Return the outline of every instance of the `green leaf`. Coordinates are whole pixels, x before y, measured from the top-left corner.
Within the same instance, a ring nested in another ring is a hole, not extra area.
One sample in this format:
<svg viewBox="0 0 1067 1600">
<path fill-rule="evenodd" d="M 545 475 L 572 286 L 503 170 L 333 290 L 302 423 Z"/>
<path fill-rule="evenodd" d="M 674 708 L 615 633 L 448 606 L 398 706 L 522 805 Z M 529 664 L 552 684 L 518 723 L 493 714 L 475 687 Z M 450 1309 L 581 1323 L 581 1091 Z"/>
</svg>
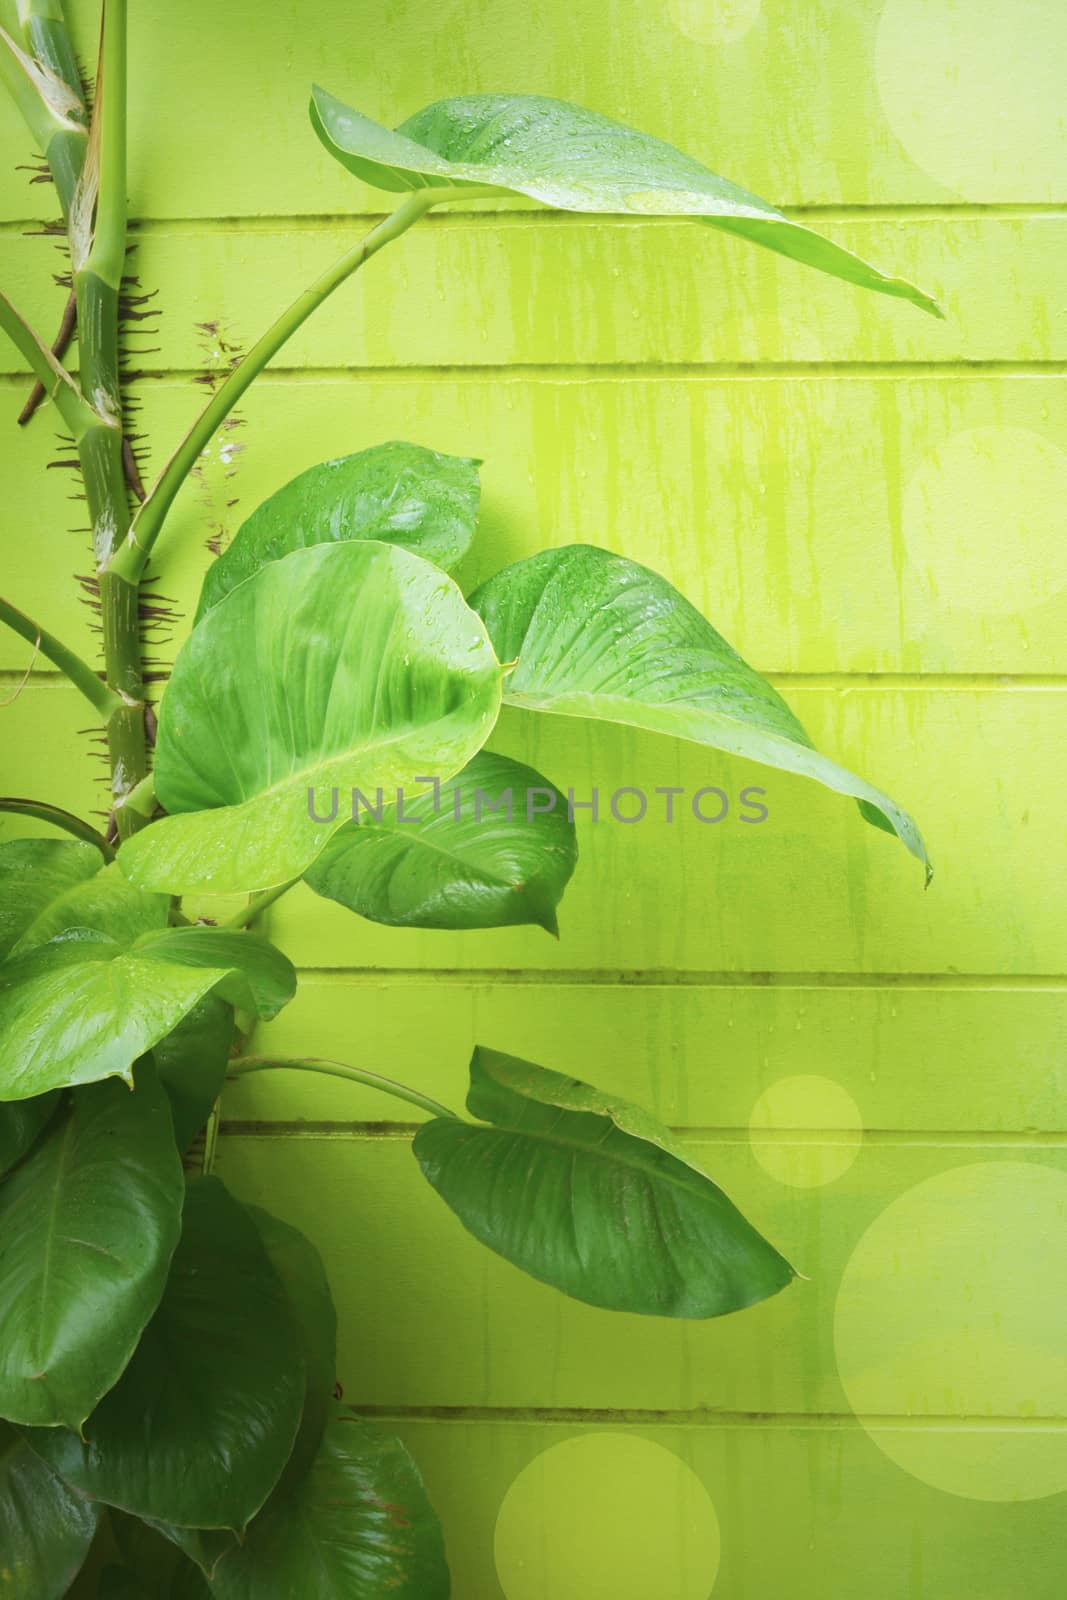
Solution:
<svg viewBox="0 0 1067 1600">
<path fill-rule="evenodd" d="M 0 960 L 4 959 L 23 941 L 27 949 L 51 937 L 62 928 L 63 904 L 69 893 L 101 872 L 101 855 L 93 846 L 84 843 L 38 839 L 19 839 L 0 845 Z"/>
<path fill-rule="evenodd" d="M 28 1158 L 0 1188 L 0 1414 L 19 1423 L 78 1428 L 120 1377 L 160 1300 L 179 1233 L 184 1186 L 166 1099 L 149 1060 L 139 1063 L 134 1092 L 115 1082 L 78 1090 Z"/>
<path fill-rule="evenodd" d="M 906 299 L 938 316 L 942 315 L 934 299 L 907 281 L 891 277 L 664 142 L 591 111 L 548 97 L 503 94 L 461 96 L 431 104 L 390 132 L 316 86 L 310 106 L 312 124 L 327 150 L 356 176 L 381 189 L 399 191 L 429 186 L 474 184 L 532 197 L 554 208 L 579 212 L 695 218 L 857 285 Z"/>
<path fill-rule="evenodd" d="M 367 541 L 313 546 L 266 565 L 208 613 L 181 650 L 162 703 L 156 757 L 156 793 L 170 815 L 126 841 L 118 859 L 139 885 L 174 892 L 235 892 L 268 888 L 302 875 L 350 812 L 351 791 L 410 786 L 417 776 L 448 779 L 481 747 L 499 712 L 501 673 L 479 619 L 470 612 L 457 587 L 438 568 L 400 548 Z M 336 817 L 329 817 L 331 790 L 342 791 Z"/>
<path fill-rule="evenodd" d="M 109 1519 L 115 1542 L 125 1568 L 142 1586 L 141 1592 L 152 1600 L 210 1600 L 210 1589 L 198 1568 L 171 1543 L 147 1523 L 112 1509 Z"/>
<path fill-rule="evenodd" d="M 307 469 L 260 505 L 244 523 L 229 546 L 207 571 L 196 616 L 197 622 L 231 590 L 266 564 L 299 549 L 319 544 L 355 540 L 373 540 L 403 548 L 451 572 L 470 548 L 476 526 L 479 498 L 478 461 L 452 456 L 402 441 L 393 441 Z"/>
<path fill-rule="evenodd" d="M 0 1103 L 0 1178 L 10 1171 L 30 1150 L 54 1112 L 59 1100 L 58 1092 L 53 1091 L 37 1097 L 19 1102 Z"/>
<path fill-rule="evenodd" d="M 814 779 L 834 791 L 858 798 L 864 815 L 897 836 L 931 873 L 922 838 L 913 819 L 894 800 L 815 750 L 803 727 L 776 691 L 737 654 L 696 609 L 659 575 L 632 561 L 588 545 L 574 545 L 544 552 L 499 572 L 471 596 L 471 604 L 483 618 L 501 661 L 518 661 L 505 683 L 505 703 L 537 711 L 608 721 L 668 734 Z"/>
<path fill-rule="evenodd" d="M 267 1019 L 276 1014 L 295 992 L 295 972 L 287 959 L 264 940 L 244 932 L 204 927 L 175 928 L 160 926 L 137 932 L 145 919 L 131 912 L 126 926 L 109 936 L 93 928 L 73 929 L 0 968 L 0 1099 L 23 1099 L 53 1088 L 89 1083 L 116 1075 L 130 1082 L 133 1062 L 168 1035 L 203 997 L 214 992 L 233 1005 Z M 121 875 L 116 880 L 134 900 L 155 900 L 125 885 Z M 160 898 L 157 916 L 166 919 L 165 903 Z"/>
<path fill-rule="evenodd" d="M 585 1302 L 612 1310 L 677 1317 L 706 1318 L 740 1310 L 783 1289 L 794 1276 L 792 1268 L 755 1230 L 663 1125 L 634 1105 L 520 1059 L 477 1048 L 472 1058 L 468 1109 L 491 1127 L 440 1117 L 421 1126 L 413 1149 L 427 1179 L 475 1237 L 528 1273 Z"/>
<path fill-rule="evenodd" d="M 0 1600 L 59 1600 L 67 1592 L 85 1558 L 94 1537 L 99 1516 L 98 1508 L 71 1492 L 15 1431 L 0 1421 Z"/>
<path fill-rule="evenodd" d="M 254 1224 L 217 1178 L 203 1178 L 188 1187 L 181 1235 L 163 1298 L 123 1376 L 87 1421 L 84 1441 L 68 1431 L 35 1429 L 27 1435 L 37 1451 L 79 1492 L 139 1516 L 193 1528 L 241 1530 L 263 1504 L 279 1478 L 293 1446 L 305 1394 L 304 1362 L 285 1292 L 266 1255 Z"/>
<path fill-rule="evenodd" d="M 204 1127 L 213 1106 L 223 1088 L 234 1031 L 234 1010 L 216 995 L 210 995 L 198 1002 L 177 1027 L 154 1047 L 153 1055 L 160 1079 L 168 1095 L 178 1148 L 184 1152 Z"/>
<path fill-rule="evenodd" d="M 356 1420 L 338 1416 L 331 1421 L 310 1471 L 293 1486 L 290 1496 L 272 1505 L 249 1528 L 245 1542 L 224 1556 L 215 1571 L 211 1589 L 218 1600 L 259 1600 L 268 1593 L 272 1600 L 400 1600 L 448 1600 L 450 1584 L 441 1531 L 416 1465 L 400 1441 Z"/>
<path fill-rule="evenodd" d="M 97 1591 L 97 1600 L 160 1600 L 161 1591 L 149 1589 L 136 1574 L 127 1569 L 109 1563 L 101 1573 Z"/>
<path fill-rule="evenodd" d="M 394 926 L 457 929 L 487 928 L 533 923 L 557 934 L 556 909 L 577 862 L 576 834 L 563 796 L 534 769 L 482 750 L 451 783 L 401 804 L 382 805 L 380 817 L 361 808 L 359 818 L 341 828 L 305 876 L 310 888 L 371 920 Z"/>
</svg>

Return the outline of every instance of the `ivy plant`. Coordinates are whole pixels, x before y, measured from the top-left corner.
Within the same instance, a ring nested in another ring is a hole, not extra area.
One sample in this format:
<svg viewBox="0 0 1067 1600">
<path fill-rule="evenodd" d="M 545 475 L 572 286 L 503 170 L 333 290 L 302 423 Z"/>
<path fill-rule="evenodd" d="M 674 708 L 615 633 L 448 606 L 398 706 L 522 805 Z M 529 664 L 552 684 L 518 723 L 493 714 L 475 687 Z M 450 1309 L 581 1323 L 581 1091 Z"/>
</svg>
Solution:
<svg viewBox="0 0 1067 1600">
<path fill-rule="evenodd" d="M 54 349 L 1 297 L 0 322 L 39 384 L 22 417 L 47 401 L 77 449 L 90 515 L 103 648 L 101 669 L 3 599 L 0 618 L 73 683 L 106 736 L 112 786 L 106 827 L 68 813 L 46 796 L 0 799 L 0 809 L 45 826 L 0 848 L 0 1595 L 46 1600 L 62 1595 L 437 1600 L 450 1589 L 443 1540 L 417 1469 L 403 1446 L 335 1401 L 335 1312 L 315 1247 L 281 1219 L 238 1201 L 202 1159 L 202 1133 L 227 1077 L 268 1070 L 327 1072 L 401 1098 L 423 1115 L 412 1163 L 474 1238 L 547 1285 L 598 1307 L 662 1317 L 707 1318 L 736 1312 L 788 1287 L 795 1272 L 668 1130 L 642 1109 L 543 1065 L 476 1048 L 465 1117 L 358 1060 L 280 1059 L 255 1054 L 249 1034 L 293 998 L 297 977 L 287 956 L 252 929 L 259 913 L 297 882 L 376 924 L 450 930 L 531 924 L 551 931 L 578 857 L 574 826 L 552 780 L 487 748 L 501 707 L 629 725 L 806 776 L 858 801 L 863 816 L 927 861 L 917 826 L 892 799 L 817 750 L 785 701 L 666 580 L 621 553 L 583 544 L 548 550 L 507 568 L 466 596 L 451 576 L 477 533 L 478 465 L 413 443 L 354 440 L 352 454 L 305 470 L 253 512 L 210 570 L 156 715 L 148 716 L 138 610 L 147 565 L 178 489 L 246 389 L 319 303 L 432 209 L 515 195 L 582 213 L 691 218 L 861 287 L 938 309 L 922 291 L 879 270 L 660 141 L 563 102 L 530 96 L 465 96 L 426 107 L 392 132 L 315 88 L 310 121 L 326 149 L 357 178 L 399 198 L 395 208 L 301 294 L 229 372 L 145 493 L 130 448 L 118 362 L 127 220 L 125 0 L 106 0 L 91 116 L 58 0 L 20 0 L 17 32 L 0 31 L 0 68 L 53 179 L 69 247 L 72 299 Z M 403 819 L 393 801 L 352 815 L 336 796 L 407 790 L 413 802 Z M 205 895 L 247 896 L 228 924 L 203 914 Z M 76 324 L 77 372 L 63 361 Z"/>
</svg>

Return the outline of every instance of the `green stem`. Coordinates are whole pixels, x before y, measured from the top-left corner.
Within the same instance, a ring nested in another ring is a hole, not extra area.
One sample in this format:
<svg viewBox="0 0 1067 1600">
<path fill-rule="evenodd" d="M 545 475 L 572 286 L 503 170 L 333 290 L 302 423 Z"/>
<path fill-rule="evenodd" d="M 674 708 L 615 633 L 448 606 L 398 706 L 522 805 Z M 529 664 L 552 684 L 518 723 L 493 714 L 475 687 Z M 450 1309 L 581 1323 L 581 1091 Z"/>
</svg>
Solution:
<svg viewBox="0 0 1067 1600">
<path fill-rule="evenodd" d="M 4 29 L 0 28 L 0 76 L 20 112 L 36 144 L 45 156 L 56 186 L 65 220 L 70 215 L 87 148 L 86 114 L 80 86 L 68 81 L 61 40 L 67 38 L 60 14 L 57 36 L 54 18 L 38 27 L 32 18 L 24 18 L 27 41 L 31 43 L 36 60 L 26 54 Z M 69 64 L 74 64 L 68 38 L 66 47 Z"/>
<path fill-rule="evenodd" d="M 45 802 L 13 797 L 0 797 L 0 812 L 27 816 L 53 825 L 78 839 L 93 845 L 101 852 L 105 862 L 112 862 L 115 853 L 102 834 L 90 824 L 63 809 Z"/>
<path fill-rule="evenodd" d="M 391 215 L 375 227 L 313 283 L 287 308 L 226 378 L 174 452 L 134 518 L 131 531 L 132 542 L 117 552 L 110 566 L 130 582 L 138 580 L 176 494 L 213 435 L 260 372 L 317 307 L 323 303 L 332 292 L 384 246 L 404 233 L 429 209 L 451 195 L 451 191 L 431 188 L 409 194 Z"/>
<path fill-rule="evenodd" d="M 57 667 L 79 689 L 106 723 L 122 705 L 120 699 L 101 679 L 94 669 L 54 636 L 42 628 L 24 613 L 0 596 L 0 621 L 22 637 Z"/>
<path fill-rule="evenodd" d="M 18 0 L 18 16 L 24 39 L 29 49 L 38 62 L 66 84 L 84 108 L 84 96 L 76 58 L 67 28 L 61 0 Z"/>
<path fill-rule="evenodd" d="M 8 298 L 0 292 L 0 325 L 56 406 L 64 422 L 79 445 L 95 430 L 105 425 L 103 420 L 88 403 L 70 375 Z"/>
<path fill-rule="evenodd" d="M 374 1073 L 326 1058 L 271 1058 L 250 1056 L 237 1058 L 230 1062 L 228 1076 L 234 1078 L 262 1070 L 291 1069 L 315 1072 L 359 1083 L 409 1103 L 435 1117 L 459 1120 L 456 1114 L 440 1103 L 407 1086 Z"/>
<path fill-rule="evenodd" d="M 232 928 L 241 928 L 249 926 L 260 914 L 303 879 L 298 877 L 251 896 L 247 904 L 235 915 L 225 920 L 222 926 Z"/>
</svg>

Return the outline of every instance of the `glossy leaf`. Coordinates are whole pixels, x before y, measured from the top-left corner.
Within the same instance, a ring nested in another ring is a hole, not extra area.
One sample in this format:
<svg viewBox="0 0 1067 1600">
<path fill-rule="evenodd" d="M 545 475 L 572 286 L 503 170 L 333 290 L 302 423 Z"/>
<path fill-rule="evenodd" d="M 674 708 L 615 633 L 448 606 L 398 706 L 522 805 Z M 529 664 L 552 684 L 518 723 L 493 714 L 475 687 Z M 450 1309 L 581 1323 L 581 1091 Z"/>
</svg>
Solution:
<svg viewBox="0 0 1067 1600">
<path fill-rule="evenodd" d="M 121 1375 L 161 1297 L 179 1232 L 184 1186 L 166 1099 L 149 1060 L 139 1064 L 134 1092 L 117 1083 L 97 1084 L 74 1095 L 29 1157 L 0 1188 L 0 1414 L 20 1423 L 78 1428 Z"/>
<path fill-rule="evenodd" d="M 574 545 L 544 552 L 501 571 L 475 592 L 470 603 L 482 615 L 500 660 L 519 662 L 505 682 L 504 702 L 533 710 L 608 721 L 671 735 L 814 779 L 832 790 L 858 799 L 866 819 L 895 834 L 930 872 L 924 845 L 914 820 L 888 796 L 817 751 L 798 720 L 772 686 L 742 660 L 703 616 L 663 578 L 637 563 L 592 546 Z"/>
<path fill-rule="evenodd" d="M 153 1054 L 160 1080 L 169 1098 L 176 1141 L 180 1150 L 185 1151 L 203 1128 L 223 1087 L 234 1033 L 233 1008 L 215 995 L 209 995 L 198 1002 L 177 1027 L 154 1047 Z"/>
<path fill-rule="evenodd" d="M 101 855 L 91 844 L 32 838 L 13 840 L 0 845 L 0 960 L 4 960 L 24 937 L 28 947 L 41 940 L 35 936 L 35 927 L 42 930 L 49 925 L 51 911 L 69 891 L 100 873 Z M 51 937 L 51 932 L 43 932 L 43 938 Z"/>
<path fill-rule="evenodd" d="M 84 1441 L 69 1431 L 35 1429 L 27 1435 L 40 1454 L 79 1492 L 139 1516 L 195 1528 L 243 1528 L 269 1496 L 289 1456 L 300 1420 L 305 1388 L 304 1361 L 284 1291 L 251 1220 L 216 1178 L 204 1178 L 188 1186 L 181 1236 L 163 1298 L 123 1376 L 85 1424 Z"/>
<path fill-rule="evenodd" d="M 456 586 L 438 568 L 399 548 L 370 541 L 315 546 L 266 565 L 208 613 L 181 650 L 162 703 L 156 757 L 156 793 L 170 815 L 125 842 L 118 859 L 140 886 L 176 892 L 226 892 L 267 888 L 303 874 L 350 812 L 350 791 L 409 786 L 418 775 L 448 779 L 481 747 L 499 711 L 501 673 L 479 619 L 470 612 Z M 331 790 L 342 793 L 336 818 L 329 818 Z"/>
<path fill-rule="evenodd" d="M 0 1600 L 61 1600 L 83 1564 L 94 1536 L 99 1516 L 98 1508 L 72 1492 L 45 1464 L 15 1430 L 0 1421 Z"/>
<path fill-rule="evenodd" d="M 276 1014 L 295 992 L 295 972 L 286 958 L 261 938 L 247 933 L 206 927 L 174 928 L 159 926 L 136 932 L 145 920 L 166 919 L 163 900 L 146 918 L 130 909 L 126 926 L 109 937 L 93 928 L 73 930 L 0 967 L 0 1099 L 22 1099 L 52 1089 L 118 1076 L 130 1081 L 133 1062 L 168 1035 L 204 996 L 214 993 L 232 1004 L 266 1019 Z M 144 902 L 158 898 L 140 894 L 125 884 L 126 893 Z"/>
<path fill-rule="evenodd" d="M 708 1318 L 742 1309 L 783 1289 L 794 1276 L 791 1266 L 762 1238 L 666 1128 L 638 1107 L 518 1058 L 479 1048 L 472 1057 L 468 1108 L 484 1125 L 439 1117 L 421 1126 L 413 1147 L 426 1178 L 475 1237 L 525 1271 L 576 1298 L 607 1309 L 675 1317 Z"/>
<path fill-rule="evenodd" d="M 450 1584 L 441 1531 L 416 1465 L 399 1440 L 356 1420 L 337 1415 L 330 1423 L 310 1470 L 294 1484 L 290 1496 L 273 1504 L 249 1528 L 245 1542 L 223 1557 L 214 1572 L 212 1591 L 221 1600 L 309 1600 L 448 1600 Z"/>
<path fill-rule="evenodd" d="M 311 121 L 325 147 L 356 176 L 381 189 L 399 191 L 435 185 L 487 185 L 501 191 L 529 196 L 557 209 L 582 212 L 695 218 L 857 285 L 905 299 L 940 316 L 935 300 L 909 282 L 891 277 L 664 142 L 581 107 L 548 97 L 504 94 L 460 96 L 431 104 L 390 132 L 316 86 L 311 99 Z"/>
<path fill-rule="evenodd" d="M 47 1124 L 58 1104 L 59 1098 L 58 1092 L 54 1091 L 25 1101 L 0 1103 L 0 1179 L 25 1157 Z"/>
<path fill-rule="evenodd" d="M 474 536 L 479 502 L 478 462 L 395 440 L 306 470 L 261 504 L 242 525 L 231 543 L 208 569 L 202 589 L 196 620 L 264 565 L 296 550 L 323 543 L 371 539 L 409 550 L 449 572 L 464 558 Z"/>
<path fill-rule="evenodd" d="M 577 862 L 577 841 L 565 798 L 539 773 L 505 757 L 481 751 L 454 781 L 401 804 L 382 805 L 380 817 L 360 806 L 359 818 L 342 827 L 305 876 L 309 887 L 372 921 L 395 926 L 454 929 L 488 928 L 531 923 L 557 934 L 556 909 Z"/>
</svg>

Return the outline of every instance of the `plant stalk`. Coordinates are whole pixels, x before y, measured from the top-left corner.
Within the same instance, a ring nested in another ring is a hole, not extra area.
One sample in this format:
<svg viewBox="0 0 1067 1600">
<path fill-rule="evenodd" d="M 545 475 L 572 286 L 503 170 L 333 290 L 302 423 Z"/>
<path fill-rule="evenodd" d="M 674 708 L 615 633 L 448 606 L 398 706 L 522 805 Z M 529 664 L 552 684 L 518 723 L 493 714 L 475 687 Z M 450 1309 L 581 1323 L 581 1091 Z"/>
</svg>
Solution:
<svg viewBox="0 0 1067 1600">
<path fill-rule="evenodd" d="M 53 825 L 80 840 L 94 845 L 101 853 L 106 863 L 114 860 L 114 851 L 97 829 L 73 814 L 46 802 L 14 797 L 0 797 L 0 812 L 26 816 Z"/>
<path fill-rule="evenodd" d="M 105 723 L 121 708 L 121 701 L 91 666 L 54 636 L 9 602 L 0 597 L 0 621 L 18 634 L 56 666 L 87 699 Z"/>
<path fill-rule="evenodd" d="M 249 1056 L 235 1058 L 229 1065 L 228 1077 L 235 1078 L 257 1071 L 281 1069 L 291 1069 L 315 1072 L 359 1083 L 409 1103 L 434 1116 L 460 1121 L 456 1114 L 440 1103 L 407 1086 L 374 1073 L 326 1058 L 272 1058 Z"/>
</svg>

